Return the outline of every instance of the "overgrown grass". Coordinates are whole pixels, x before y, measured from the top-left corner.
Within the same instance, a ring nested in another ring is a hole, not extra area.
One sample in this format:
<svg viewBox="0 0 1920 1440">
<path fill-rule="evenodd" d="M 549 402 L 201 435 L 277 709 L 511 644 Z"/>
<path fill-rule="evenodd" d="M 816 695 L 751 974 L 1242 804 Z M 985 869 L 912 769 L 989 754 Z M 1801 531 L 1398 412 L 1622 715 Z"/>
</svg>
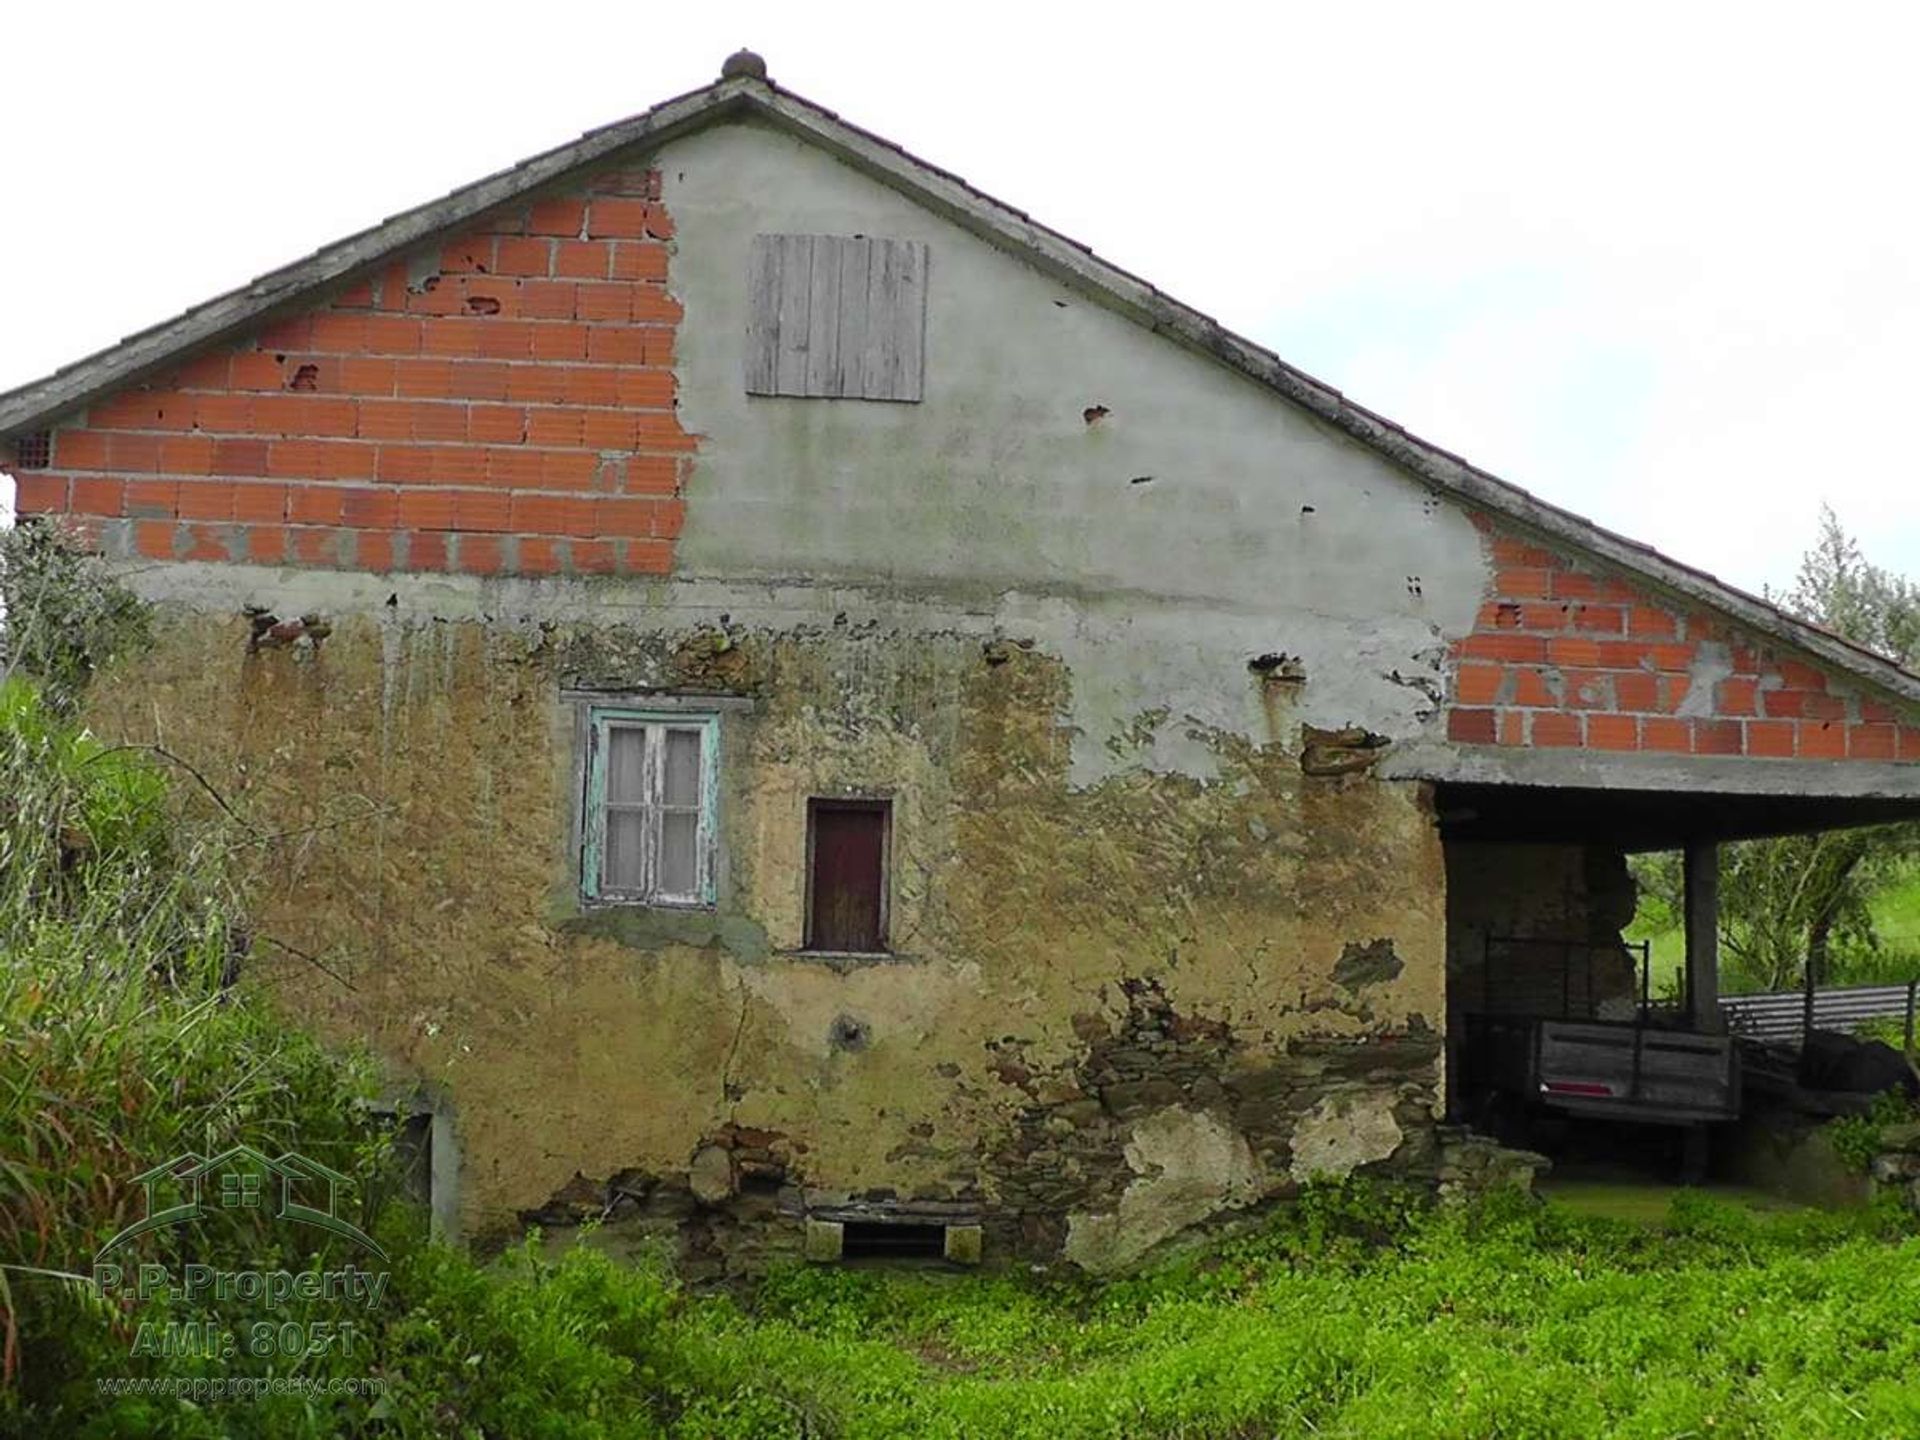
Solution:
<svg viewBox="0 0 1920 1440">
<path fill-rule="evenodd" d="M 171 1413 L 146 1400 L 57 1433 L 198 1435 L 601 1436 L 1451 1436 L 1736 1435 L 1905 1436 L 1920 1431 L 1920 1240 L 1895 1238 L 1891 1216 L 1765 1215 L 1683 1195 L 1658 1232 L 1507 1198 L 1462 1212 L 1434 1212 L 1350 1185 L 1320 1189 L 1264 1230 L 1126 1281 L 799 1268 L 778 1271 L 745 1296 L 687 1294 L 663 1275 L 575 1247 L 556 1263 L 518 1250 L 489 1270 L 424 1243 L 397 1256 L 393 1312 L 358 1370 L 387 1380 L 387 1397 L 265 1410 L 251 1401 Z M 356 1373 L 341 1361 L 307 1373 Z"/>
<path fill-rule="evenodd" d="M 754 1434 L 799 1434 L 802 1416 L 820 1432 L 850 1435 L 1325 1435 L 1910 1434 L 1920 1427 L 1920 1336 L 1910 1322 L 1920 1298 L 1920 1241 L 1898 1246 L 1829 1216 L 1764 1218 L 1708 1202 L 1680 1201 L 1662 1234 L 1508 1201 L 1466 1213 L 1412 1214 L 1388 1227 L 1347 1222 L 1363 1191 L 1326 1191 L 1264 1233 L 1132 1281 L 1107 1285 L 797 1272 L 770 1279 L 746 1309 L 718 1301 L 691 1308 L 674 1333 L 685 1367 L 767 1396 Z"/>
<path fill-rule="evenodd" d="M 222 862 L 227 830 L 180 825 L 167 808 L 168 780 L 147 755 L 106 747 L 49 709 L 36 686 L 18 677 L 0 681 L 0 1036 L 0 1378 L 0 1415 L 23 1395 L 53 1395 L 85 1369 L 95 1341 L 123 1329 L 130 1316 L 94 1301 L 80 1282 L 103 1242 L 143 1213 L 134 1176 L 173 1156 L 245 1139 L 262 1147 L 295 1147 L 343 1171 L 365 1172 L 380 1144 L 355 1117 L 354 1099 L 367 1092 L 368 1071 L 235 994 L 230 983 L 247 950 Z"/>
<path fill-rule="evenodd" d="M 1875 895 L 1871 906 L 1875 927 L 1886 950 L 1904 962 L 1908 974 L 1920 976 L 1920 863 L 1908 866 L 1889 884 Z"/>
</svg>

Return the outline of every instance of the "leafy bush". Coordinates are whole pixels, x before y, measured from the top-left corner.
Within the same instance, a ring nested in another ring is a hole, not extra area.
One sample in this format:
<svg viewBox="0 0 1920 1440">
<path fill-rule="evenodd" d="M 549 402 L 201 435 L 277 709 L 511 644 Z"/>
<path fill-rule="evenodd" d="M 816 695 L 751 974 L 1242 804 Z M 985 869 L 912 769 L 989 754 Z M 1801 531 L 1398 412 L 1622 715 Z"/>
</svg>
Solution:
<svg viewBox="0 0 1920 1440">
<path fill-rule="evenodd" d="M 1831 1122 L 1827 1132 L 1836 1153 L 1843 1162 L 1859 1173 L 1866 1173 L 1872 1160 L 1884 1148 L 1882 1132 L 1888 1127 L 1920 1119 L 1920 1106 L 1898 1091 L 1886 1091 L 1874 1097 L 1866 1114 L 1857 1116 L 1845 1116 Z"/>
<path fill-rule="evenodd" d="M 17 676 L 0 683 L 0 1035 L 0 1259 L 12 1268 L 0 1269 L 0 1382 L 14 1382 L 14 1403 L 50 1397 L 83 1375 L 129 1320 L 69 1277 L 86 1274 L 100 1245 L 140 1214 L 132 1178 L 167 1157 L 243 1136 L 263 1146 L 295 1147 L 342 1170 L 365 1168 L 378 1144 L 356 1120 L 352 1101 L 370 1088 L 364 1064 L 332 1054 L 257 1005 L 237 1002 L 229 984 L 243 950 L 235 900 L 222 879 L 219 836 L 193 837 L 169 817 L 167 778 L 144 755 L 106 747 L 50 710 L 37 687 Z"/>
<path fill-rule="evenodd" d="M 148 612 L 140 601 L 70 534 L 45 518 L 36 518 L 0 531 L 0 678 L 21 673 L 37 679 L 51 708 L 70 711 L 92 674 L 117 654 L 139 647 L 148 635 Z"/>
</svg>

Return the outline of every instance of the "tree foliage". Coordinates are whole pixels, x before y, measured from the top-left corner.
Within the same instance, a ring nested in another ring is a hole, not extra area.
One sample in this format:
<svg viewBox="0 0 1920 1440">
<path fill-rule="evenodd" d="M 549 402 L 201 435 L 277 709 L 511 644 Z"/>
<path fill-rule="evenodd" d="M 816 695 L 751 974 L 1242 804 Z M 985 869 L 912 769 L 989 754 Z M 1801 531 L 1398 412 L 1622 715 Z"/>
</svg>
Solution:
<svg viewBox="0 0 1920 1440">
<path fill-rule="evenodd" d="M 1867 562 L 1857 542 L 1843 529 L 1831 507 L 1822 506 L 1820 533 L 1814 545 L 1804 556 L 1793 588 L 1779 601 L 1794 614 L 1910 668 L 1920 659 L 1920 583 Z"/>
</svg>

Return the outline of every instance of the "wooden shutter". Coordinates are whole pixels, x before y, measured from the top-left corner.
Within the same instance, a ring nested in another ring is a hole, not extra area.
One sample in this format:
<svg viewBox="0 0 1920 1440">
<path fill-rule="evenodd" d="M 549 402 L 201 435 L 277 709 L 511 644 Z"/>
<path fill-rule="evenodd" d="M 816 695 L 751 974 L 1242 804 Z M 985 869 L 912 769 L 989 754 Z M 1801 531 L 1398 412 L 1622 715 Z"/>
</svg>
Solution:
<svg viewBox="0 0 1920 1440">
<path fill-rule="evenodd" d="M 646 889 L 646 856 L 649 809 L 647 766 L 649 756 L 648 732 L 645 726 L 620 724 L 605 727 L 605 826 L 601 888 L 608 893 L 638 894 Z"/>
<path fill-rule="evenodd" d="M 664 728 L 660 729 L 659 796 L 659 838 L 653 889 L 663 897 L 693 901 L 701 896 L 700 823 L 703 798 L 702 775 L 703 732 L 699 729 Z"/>
<path fill-rule="evenodd" d="M 885 878 L 889 807 L 885 801 L 810 801 L 811 898 L 808 948 L 818 951 L 872 953 L 885 950 Z"/>
<path fill-rule="evenodd" d="M 759 235 L 753 240 L 749 279 L 749 308 L 745 371 L 747 392 L 759 395 L 919 402 L 923 397 L 928 246 L 921 242 L 853 236 Z"/>
</svg>

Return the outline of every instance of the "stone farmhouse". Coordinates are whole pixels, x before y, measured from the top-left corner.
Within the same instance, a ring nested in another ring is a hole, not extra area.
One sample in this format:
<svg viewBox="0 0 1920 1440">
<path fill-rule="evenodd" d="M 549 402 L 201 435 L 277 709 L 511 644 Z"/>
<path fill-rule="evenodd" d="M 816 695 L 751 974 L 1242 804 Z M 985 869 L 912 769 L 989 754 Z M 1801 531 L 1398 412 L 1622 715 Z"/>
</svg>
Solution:
<svg viewBox="0 0 1920 1440">
<path fill-rule="evenodd" d="M 465 1236 L 599 1216 L 674 1230 L 692 1257 L 747 1267 L 772 1254 L 906 1250 L 1123 1268 L 1187 1229 L 1288 1195 L 1313 1174 L 1439 1175 L 1467 1100 L 1448 1089 L 1489 935 L 1613 944 L 1633 907 L 1627 852 L 1686 847 L 1693 898 L 1687 1006 L 1712 1026 L 1714 849 L 1721 841 L 1920 814 L 1920 678 L 1426 443 L 1034 219 L 773 83 L 745 51 L 711 84 L 381 223 L 0 399 L 0 445 L 24 515 L 69 522 L 157 606 L 156 641 L 97 683 L 90 723 L 110 738 L 163 744 L 275 833 L 251 878 L 263 944 L 247 975 L 324 1034 L 371 1044 L 431 1123 L 435 1206 Z"/>
</svg>

